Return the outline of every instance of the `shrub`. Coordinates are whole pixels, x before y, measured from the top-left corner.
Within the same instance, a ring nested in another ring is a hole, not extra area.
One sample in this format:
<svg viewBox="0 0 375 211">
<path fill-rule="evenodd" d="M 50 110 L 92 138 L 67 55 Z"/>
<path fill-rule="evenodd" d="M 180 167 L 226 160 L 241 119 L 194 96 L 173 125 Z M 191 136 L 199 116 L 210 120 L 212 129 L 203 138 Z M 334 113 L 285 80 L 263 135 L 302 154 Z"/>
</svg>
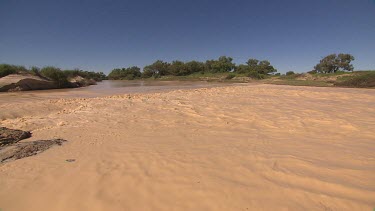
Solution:
<svg viewBox="0 0 375 211">
<path fill-rule="evenodd" d="M 335 86 L 352 87 L 364 88 L 375 87 L 375 71 L 370 71 L 372 72 L 369 72 L 353 76 L 349 76 L 348 79 L 345 80 L 340 82 L 337 82 L 334 84 Z"/>
<path fill-rule="evenodd" d="M 109 79 L 116 80 L 126 79 L 127 80 L 133 80 L 137 78 L 140 78 L 142 74 L 139 67 L 134 66 L 129 68 L 125 68 L 119 69 L 120 68 L 115 69 L 114 68 L 108 76 Z"/>
<path fill-rule="evenodd" d="M 315 70 L 310 70 L 312 71 L 308 71 L 307 73 L 312 74 L 317 74 L 317 71 Z"/>
<path fill-rule="evenodd" d="M 227 80 L 234 79 L 232 78 L 236 77 L 236 75 L 232 73 L 228 74 L 225 78 Z"/>
<path fill-rule="evenodd" d="M 68 82 L 67 77 L 60 69 L 55 67 L 49 66 L 42 68 L 40 72 L 41 75 L 54 81 L 55 81 L 60 88 L 69 86 L 70 83 Z"/>
<path fill-rule="evenodd" d="M 253 71 L 251 71 L 250 73 L 249 71 L 248 77 L 255 79 L 259 79 L 257 80 L 263 79 L 267 76 L 263 75 L 265 74 L 261 74 L 257 72 Z"/>
<path fill-rule="evenodd" d="M 16 66 L 5 64 L 0 64 L 0 77 L 4 77 L 8 75 L 17 73 L 17 71 L 15 67 Z"/>
<path fill-rule="evenodd" d="M 287 73 L 286 71 L 286 76 L 294 75 L 295 74 L 294 71 L 288 71 Z"/>
</svg>

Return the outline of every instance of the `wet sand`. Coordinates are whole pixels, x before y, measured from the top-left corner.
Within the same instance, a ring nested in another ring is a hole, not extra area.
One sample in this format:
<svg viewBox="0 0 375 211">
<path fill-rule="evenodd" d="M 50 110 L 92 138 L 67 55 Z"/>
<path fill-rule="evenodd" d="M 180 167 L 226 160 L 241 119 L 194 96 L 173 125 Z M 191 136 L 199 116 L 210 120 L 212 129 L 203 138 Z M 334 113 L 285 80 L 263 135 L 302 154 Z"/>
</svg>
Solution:
<svg viewBox="0 0 375 211">
<path fill-rule="evenodd" d="M 14 99 L 0 102 L 0 125 L 11 128 L 33 131 L 31 140 L 61 138 L 69 141 L 62 146 L 52 148 L 38 155 L 0 165 L 0 208 L 4 211 L 13 210 L 205 210 L 372 210 L 375 206 L 375 90 L 264 85 L 233 85 L 228 87 L 220 87 L 165 91 L 158 93 L 123 94 L 114 96 L 101 96 L 94 98 L 58 97 L 51 99 L 45 98 L 27 101 Z M 75 159 L 75 162 L 66 162 L 66 159 Z"/>
</svg>

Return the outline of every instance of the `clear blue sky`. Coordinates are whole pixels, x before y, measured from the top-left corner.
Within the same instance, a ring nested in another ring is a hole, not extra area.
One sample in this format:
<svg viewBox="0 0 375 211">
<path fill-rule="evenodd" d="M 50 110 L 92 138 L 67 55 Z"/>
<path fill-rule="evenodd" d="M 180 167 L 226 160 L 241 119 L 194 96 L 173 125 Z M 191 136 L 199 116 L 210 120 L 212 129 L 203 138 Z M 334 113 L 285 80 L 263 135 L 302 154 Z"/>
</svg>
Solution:
<svg viewBox="0 0 375 211">
<path fill-rule="evenodd" d="M 29 66 L 41 66 L 52 65 L 64 68 L 79 68 L 89 70 L 108 72 L 115 67 L 126 67 L 136 65 L 142 67 L 158 59 L 167 61 L 178 60 L 198 60 L 203 61 L 225 55 L 233 57 L 236 64 L 243 63 L 249 58 L 267 59 L 281 72 L 292 70 L 299 72 L 308 71 L 325 55 L 338 52 L 351 53 L 357 58 L 354 63 L 355 69 L 375 69 L 375 0 L 224 0 L 136 0 L 132 1 L 118 0 L 0 0 L 0 63 L 8 63 Z"/>
</svg>

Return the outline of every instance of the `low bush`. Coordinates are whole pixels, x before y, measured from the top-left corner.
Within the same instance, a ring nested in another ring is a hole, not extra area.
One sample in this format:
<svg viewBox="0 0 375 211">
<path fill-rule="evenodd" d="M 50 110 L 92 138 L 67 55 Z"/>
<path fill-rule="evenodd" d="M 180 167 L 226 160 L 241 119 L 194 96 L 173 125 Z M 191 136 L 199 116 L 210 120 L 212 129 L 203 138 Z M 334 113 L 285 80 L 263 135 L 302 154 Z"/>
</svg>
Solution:
<svg viewBox="0 0 375 211">
<path fill-rule="evenodd" d="M 0 64 L 0 77 L 4 77 L 11 74 L 14 74 L 22 72 L 27 72 L 28 70 L 23 66 L 12 65 L 6 64 Z"/>
<path fill-rule="evenodd" d="M 55 81 L 60 88 L 69 86 L 70 82 L 69 84 L 67 77 L 61 69 L 52 66 L 48 66 L 46 67 L 45 67 L 40 70 L 40 74 L 45 77 L 50 79 L 51 80 Z"/>
<path fill-rule="evenodd" d="M 348 87 L 368 88 L 375 87 L 375 71 L 370 71 L 368 72 L 360 73 L 356 75 L 352 76 L 344 77 L 343 76 L 342 81 L 339 81 L 334 84 L 335 86 Z"/>
<path fill-rule="evenodd" d="M 249 72 L 247 76 L 253 79 L 258 79 L 256 80 L 265 79 L 266 77 L 266 75 L 262 74 L 259 73 L 255 71 L 250 71 L 252 72 Z"/>
<path fill-rule="evenodd" d="M 228 74 L 225 78 L 227 80 L 234 79 L 232 78 L 236 77 L 236 75 L 232 73 Z"/>
<path fill-rule="evenodd" d="M 286 76 L 294 75 L 295 74 L 294 71 L 288 71 L 287 73 L 286 71 Z"/>
</svg>

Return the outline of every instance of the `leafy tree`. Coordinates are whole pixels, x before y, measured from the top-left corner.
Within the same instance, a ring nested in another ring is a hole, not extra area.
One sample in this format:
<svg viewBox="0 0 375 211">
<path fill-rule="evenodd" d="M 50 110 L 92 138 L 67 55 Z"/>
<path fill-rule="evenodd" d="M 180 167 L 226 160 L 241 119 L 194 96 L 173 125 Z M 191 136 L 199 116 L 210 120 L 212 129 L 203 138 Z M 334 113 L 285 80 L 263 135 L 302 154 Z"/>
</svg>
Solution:
<svg viewBox="0 0 375 211">
<path fill-rule="evenodd" d="M 267 74 L 265 75 L 276 72 L 278 71 L 272 66 L 268 60 L 263 60 L 265 61 L 260 61 L 258 65 L 258 73 L 263 74 Z"/>
<path fill-rule="evenodd" d="M 205 64 L 202 62 L 194 61 L 195 60 L 185 63 L 185 66 L 187 70 L 188 74 L 196 73 L 197 72 L 201 72 L 203 73 L 205 69 Z"/>
<path fill-rule="evenodd" d="M 172 75 L 179 76 L 184 75 L 188 75 L 189 73 L 189 71 L 186 66 L 184 62 L 176 60 L 175 59 L 168 67 L 168 73 Z"/>
<path fill-rule="evenodd" d="M 265 75 L 267 75 L 271 73 L 277 72 L 277 70 L 272 66 L 268 60 L 258 61 L 260 60 L 254 59 L 249 59 L 246 63 L 246 65 L 241 65 L 237 66 L 235 72 L 240 73 L 251 73 L 250 75 L 250 77 L 252 77 L 256 76 L 255 78 L 262 78 L 257 76 L 258 74 Z M 250 72 L 256 72 L 254 73 L 253 73 Z"/>
<path fill-rule="evenodd" d="M 161 60 L 158 60 L 152 64 L 145 67 L 144 67 L 143 71 L 143 75 L 142 76 L 146 78 L 151 77 L 156 77 L 160 76 L 169 75 L 168 68 L 170 64 Z"/>
<path fill-rule="evenodd" d="M 140 78 L 142 74 L 139 67 L 133 66 L 134 67 L 127 68 L 123 68 L 119 69 L 119 68 L 112 70 L 110 74 L 108 76 L 109 79 L 118 80 L 120 79 L 133 80 L 137 78 Z"/>
<path fill-rule="evenodd" d="M 259 60 L 255 59 L 249 59 L 246 63 L 249 67 L 254 68 L 254 69 L 258 66 Z"/>
<path fill-rule="evenodd" d="M 250 67 L 247 65 L 241 64 L 237 66 L 235 70 L 236 73 L 246 73 L 250 72 Z"/>
<path fill-rule="evenodd" d="M 218 60 L 207 60 L 206 63 L 206 70 L 210 72 L 216 73 L 225 72 L 230 72 L 234 70 L 235 68 L 235 64 L 231 61 L 233 61 L 233 58 L 224 56 L 220 56 Z"/>
<path fill-rule="evenodd" d="M 319 73 L 335 73 L 338 71 L 353 71 L 354 68 L 352 64 L 349 64 L 355 59 L 352 55 L 340 53 L 341 54 L 331 54 L 325 57 L 321 60 L 319 64 L 317 64 L 314 68 L 315 71 Z"/>
<path fill-rule="evenodd" d="M 287 73 L 286 71 L 286 76 L 293 75 L 295 74 L 294 71 L 288 71 Z"/>
</svg>

